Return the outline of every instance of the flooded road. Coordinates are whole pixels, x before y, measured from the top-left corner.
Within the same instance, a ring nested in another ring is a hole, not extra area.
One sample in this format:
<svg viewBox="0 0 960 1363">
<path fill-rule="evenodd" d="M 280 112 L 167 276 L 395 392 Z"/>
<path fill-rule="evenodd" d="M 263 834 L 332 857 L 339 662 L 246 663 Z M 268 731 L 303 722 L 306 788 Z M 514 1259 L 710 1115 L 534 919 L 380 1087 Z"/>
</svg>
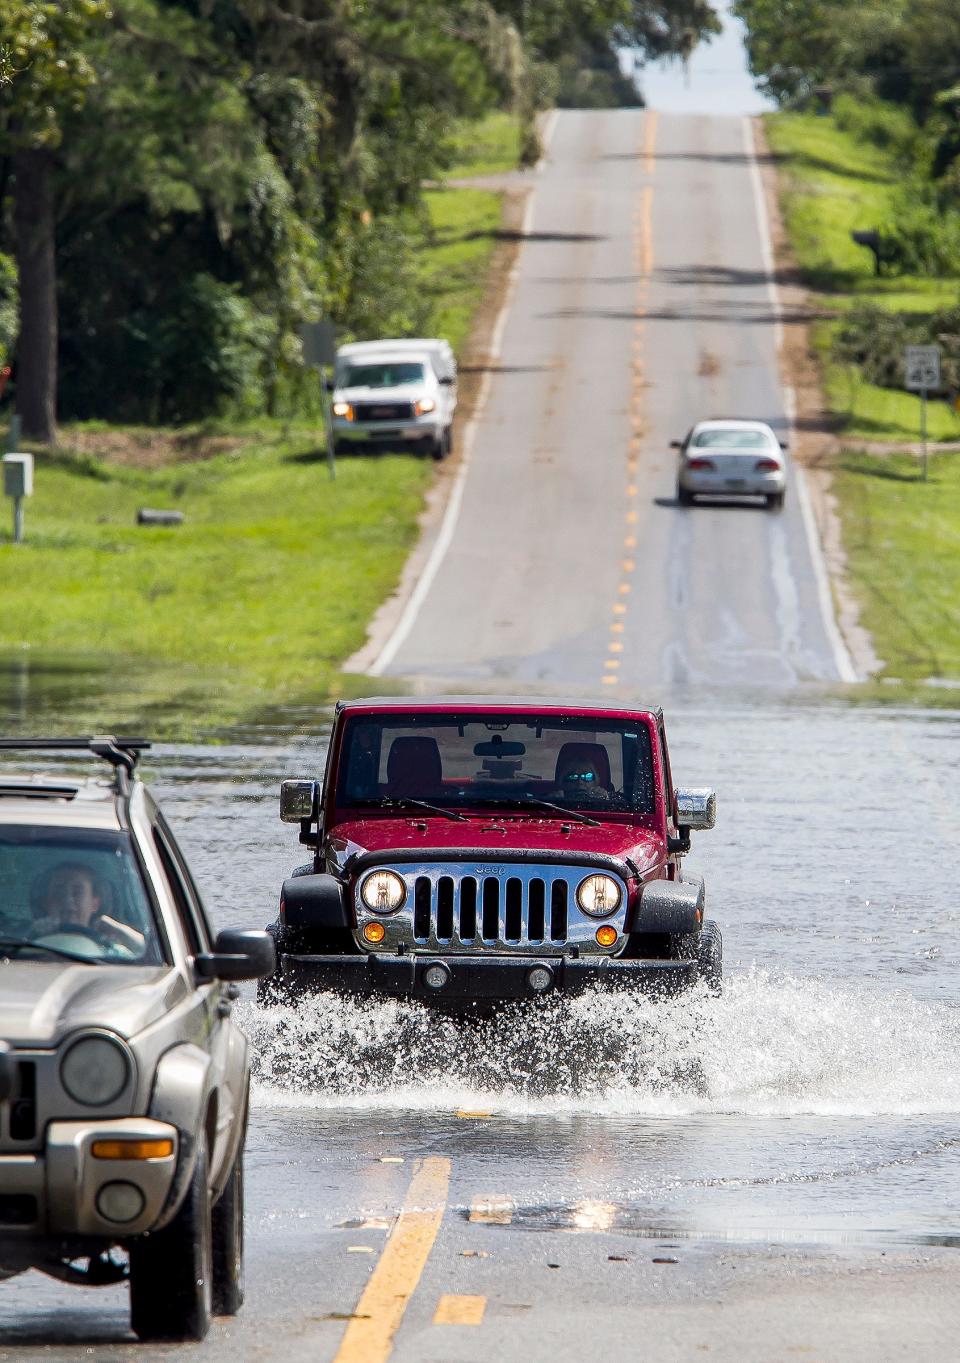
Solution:
<svg viewBox="0 0 960 1363">
<path fill-rule="evenodd" d="M 718 829 L 696 836 L 689 866 L 707 877 L 709 911 L 723 926 L 728 984 L 722 998 L 691 996 L 662 1003 L 627 994 L 583 997 L 464 1028 L 403 1003 L 348 1004 L 323 995 L 296 1011 L 241 1005 L 257 1059 L 248 1151 L 248 1305 L 234 1322 L 217 1322 L 198 1358 L 341 1358 L 345 1330 L 423 1158 L 444 1170 L 442 1225 L 421 1284 L 397 1336 L 394 1358 L 479 1358 L 466 1325 L 441 1330 L 432 1313 L 446 1293 L 486 1300 L 485 1350 L 501 1328 L 517 1350 L 516 1319 L 551 1334 L 568 1300 L 588 1282 L 595 1309 L 567 1322 L 551 1354 L 583 1357 L 593 1339 L 626 1327 L 616 1308 L 625 1293 L 662 1311 L 673 1295 L 734 1301 L 760 1263 L 772 1260 L 793 1291 L 815 1274 L 818 1300 L 840 1283 L 855 1303 L 866 1264 L 882 1297 L 885 1271 L 920 1275 L 933 1293 L 960 1245 L 960 904 L 960 829 L 948 779 L 960 756 L 960 714 L 851 708 L 823 698 L 780 700 L 767 695 L 710 707 L 678 697 L 665 706 L 677 779 L 717 786 Z M 276 743 L 155 751 L 145 768 L 195 868 L 216 924 L 260 925 L 272 917 L 280 879 L 301 857 L 295 834 L 276 817 L 279 779 L 319 771 L 325 739 L 321 729 Z M 81 1345 L 98 1358 L 131 1355 L 123 1290 L 82 1293 L 32 1274 L 0 1288 L 0 1358 L 75 1358 Z M 887 1331 L 878 1350 L 868 1330 L 854 1351 L 823 1348 L 809 1319 L 807 1337 L 821 1358 L 932 1358 L 938 1330 L 956 1329 L 956 1296 L 944 1296 L 921 1346 L 900 1353 L 872 1295 L 867 1314 Z M 648 1357 L 670 1359 L 696 1348 L 680 1315 Z"/>
</svg>

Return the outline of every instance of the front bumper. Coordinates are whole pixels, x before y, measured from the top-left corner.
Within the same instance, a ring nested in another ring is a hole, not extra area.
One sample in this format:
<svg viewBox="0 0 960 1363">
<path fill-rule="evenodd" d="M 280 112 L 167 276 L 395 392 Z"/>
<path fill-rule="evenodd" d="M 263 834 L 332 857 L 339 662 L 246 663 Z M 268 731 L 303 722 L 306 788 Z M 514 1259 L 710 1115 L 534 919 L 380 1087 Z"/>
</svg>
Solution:
<svg viewBox="0 0 960 1363">
<path fill-rule="evenodd" d="M 420 419 L 414 418 L 398 421 L 370 422 L 347 421 L 341 418 L 334 418 L 332 424 L 335 441 L 342 443 L 372 444 L 398 440 L 409 441 L 439 440 L 442 428 L 435 419 Z"/>
<path fill-rule="evenodd" d="M 114 1241 L 149 1230 L 161 1215 L 171 1189 L 179 1155 L 178 1130 L 170 1124 L 146 1118 L 50 1122 L 43 1152 L 31 1154 L 0 1154 L 0 1244 L 52 1237 L 93 1236 Z M 173 1154 L 153 1159 L 104 1159 L 93 1156 L 92 1147 L 96 1140 L 149 1140 L 172 1139 Z M 138 1215 L 121 1222 L 106 1217 L 97 1206 L 101 1190 L 109 1183 L 130 1184 L 139 1191 L 143 1203 Z"/>
<path fill-rule="evenodd" d="M 366 955 L 280 955 L 278 973 L 270 983 L 284 993 L 335 991 L 366 997 L 382 996 L 417 999 L 468 1010 L 474 1005 L 542 998 L 555 994 L 575 995 L 593 986 L 640 989 L 669 994 L 696 983 L 698 969 L 697 960 L 643 960 L 600 957 L 592 958 L 440 955 L 372 954 Z M 546 967 L 552 974 L 548 989 L 537 991 L 528 978 L 533 967 Z M 442 988 L 431 987 L 424 978 L 429 967 L 441 963 L 449 976 Z"/>
</svg>

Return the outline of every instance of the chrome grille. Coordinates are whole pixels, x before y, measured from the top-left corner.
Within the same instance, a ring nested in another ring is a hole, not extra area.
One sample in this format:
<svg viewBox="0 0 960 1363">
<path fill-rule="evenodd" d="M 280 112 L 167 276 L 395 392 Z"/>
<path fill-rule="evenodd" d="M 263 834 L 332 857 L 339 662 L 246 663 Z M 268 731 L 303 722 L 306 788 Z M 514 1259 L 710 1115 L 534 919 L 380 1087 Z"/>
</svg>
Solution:
<svg viewBox="0 0 960 1363">
<path fill-rule="evenodd" d="M 597 947 L 594 934 L 601 921 L 613 923 L 622 934 L 626 908 L 626 888 L 620 879 L 622 894 L 619 910 L 608 919 L 591 918 L 580 911 L 575 898 L 577 885 L 597 867 L 520 863 L 487 866 L 465 863 L 418 865 L 384 863 L 376 869 L 391 869 L 403 879 L 408 891 L 403 909 L 390 917 L 368 913 L 359 896 L 359 881 L 355 899 L 359 927 L 373 916 L 387 929 L 379 950 L 412 949 L 416 951 L 466 953 L 482 950 L 532 953 L 538 955 L 560 954 L 573 945 L 587 953 L 611 954 Z M 367 947 L 360 936 L 357 945 Z"/>
</svg>

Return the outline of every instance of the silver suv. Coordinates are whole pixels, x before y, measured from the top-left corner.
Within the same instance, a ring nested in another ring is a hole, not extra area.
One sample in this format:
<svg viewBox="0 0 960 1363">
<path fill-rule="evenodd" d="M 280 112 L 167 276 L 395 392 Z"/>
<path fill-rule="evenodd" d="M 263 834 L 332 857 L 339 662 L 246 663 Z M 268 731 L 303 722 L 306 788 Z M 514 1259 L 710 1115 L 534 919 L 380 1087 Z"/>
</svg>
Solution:
<svg viewBox="0 0 960 1363">
<path fill-rule="evenodd" d="M 135 771 L 143 739 L 99 737 L 78 739 L 5 739 L 0 750 L 79 750 L 109 763 L 109 779 L 0 773 L 0 1204 L 0 1279 L 34 1267 L 64 1281 L 95 1286 L 130 1279 L 131 1325 L 141 1340 L 204 1338 L 212 1314 L 234 1314 L 243 1300 L 243 1152 L 249 1081 L 248 1042 L 231 1015 L 237 981 L 262 977 L 275 965 L 272 939 L 261 931 L 221 930 L 214 942 L 196 886 L 169 827 Z"/>
</svg>

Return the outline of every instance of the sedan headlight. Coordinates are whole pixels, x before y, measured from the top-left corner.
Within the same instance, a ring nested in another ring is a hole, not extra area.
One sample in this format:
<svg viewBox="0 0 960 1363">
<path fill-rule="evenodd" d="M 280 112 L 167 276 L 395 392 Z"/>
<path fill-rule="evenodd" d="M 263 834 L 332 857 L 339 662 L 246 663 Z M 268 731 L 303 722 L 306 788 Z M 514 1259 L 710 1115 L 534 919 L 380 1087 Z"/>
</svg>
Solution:
<svg viewBox="0 0 960 1363">
<path fill-rule="evenodd" d="M 353 420 L 353 409 L 351 403 L 339 401 L 333 404 L 332 410 L 334 416 L 349 420 Z"/>
<path fill-rule="evenodd" d="M 406 897 L 406 886 L 402 878 L 393 871 L 379 870 L 371 873 L 362 882 L 360 888 L 360 896 L 365 907 L 373 913 L 388 914 L 399 910 Z"/>
<path fill-rule="evenodd" d="M 130 1064 L 127 1054 L 120 1044 L 104 1036 L 97 1035 L 83 1038 L 73 1043 L 65 1053 L 60 1064 L 61 1083 L 68 1094 L 76 1103 L 93 1106 L 103 1106 L 115 1100 L 125 1088 L 130 1075 Z"/>
<path fill-rule="evenodd" d="M 576 896 L 577 903 L 583 912 L 595 917 L 605 917 L 616 911 L 621 901 L 621 890 L 616 880 L 606 874 L 592 874 L 585 878 L 577 887 Z"/>
</svg>

